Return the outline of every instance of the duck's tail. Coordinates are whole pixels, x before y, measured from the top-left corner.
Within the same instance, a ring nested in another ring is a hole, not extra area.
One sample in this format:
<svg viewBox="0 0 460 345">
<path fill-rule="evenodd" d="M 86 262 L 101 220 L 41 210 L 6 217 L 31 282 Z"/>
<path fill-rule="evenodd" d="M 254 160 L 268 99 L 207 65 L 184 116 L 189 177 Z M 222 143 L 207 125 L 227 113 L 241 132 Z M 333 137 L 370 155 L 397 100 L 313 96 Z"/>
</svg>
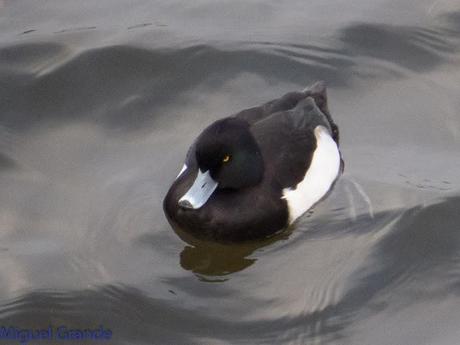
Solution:
<svg viewBox="0 0 460 345">
<path fill-rule="evenodd" d="M 332 138 L 339 144 L 339 131 L 338 127 L 334 122 L 329 111 L 328 107 L 327 96 L 326 85 L 324 81 L 317 81 L 311 86 L 304 89 L 303 92 L 305 95 L 305 97 L 312 97 L 319 109 L 323 112 L 327 119 L 330 125 L 332 132 Z"/>
</svg>

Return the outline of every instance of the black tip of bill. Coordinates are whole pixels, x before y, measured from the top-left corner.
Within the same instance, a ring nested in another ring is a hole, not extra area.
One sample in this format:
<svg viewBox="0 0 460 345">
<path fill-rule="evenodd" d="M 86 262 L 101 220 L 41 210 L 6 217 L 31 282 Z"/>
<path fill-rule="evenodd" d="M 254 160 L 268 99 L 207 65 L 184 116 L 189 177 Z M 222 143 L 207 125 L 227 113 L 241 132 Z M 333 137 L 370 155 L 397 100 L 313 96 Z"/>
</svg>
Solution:
<svg viewBox="0 0 460 345">
<path fill-rule="evenodd" d="M 178 203 L 180 207 L 187 209 L 192 209 L 194 208 L 192 204 L 187 200 L 180 200 Z"/>
</svg>

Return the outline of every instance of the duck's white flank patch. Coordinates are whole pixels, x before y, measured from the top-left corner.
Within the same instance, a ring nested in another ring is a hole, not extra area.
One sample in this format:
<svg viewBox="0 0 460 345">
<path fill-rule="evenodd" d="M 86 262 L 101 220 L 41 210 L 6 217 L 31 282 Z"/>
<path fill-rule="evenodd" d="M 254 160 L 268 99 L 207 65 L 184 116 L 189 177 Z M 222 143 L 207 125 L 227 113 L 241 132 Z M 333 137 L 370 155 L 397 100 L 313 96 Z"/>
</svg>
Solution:
<svg viewBox="0 0 460 345">
<path fill-rule="evenodd" d="M 180 177 L 187 168 L 187 166 L 185 163 L 182 168 L 176 178 L 176 179 Z"/>
<path fill-rule="evenodd" d="M 317 126 L 314 131 L 317 146 L 314 152 L 310 166 L 303 180 L 294 188 L 287 188 L 283 189 L 283 199 L 287 200 L 289 215 L 289 224 L 293 222 L 300 216 L 308 210 L 328 192 L 339 173 L 340 165 L 340 154 L 336 143 L 330 135 L 328 130 L 322 126 Z"/>
</svg>

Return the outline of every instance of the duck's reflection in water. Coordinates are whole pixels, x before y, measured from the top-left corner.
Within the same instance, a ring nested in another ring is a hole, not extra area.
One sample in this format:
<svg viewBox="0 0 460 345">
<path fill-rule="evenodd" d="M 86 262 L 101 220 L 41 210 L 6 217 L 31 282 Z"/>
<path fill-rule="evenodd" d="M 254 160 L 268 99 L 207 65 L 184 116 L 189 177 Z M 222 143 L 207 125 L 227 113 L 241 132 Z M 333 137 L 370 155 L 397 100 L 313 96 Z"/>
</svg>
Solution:
<svg viewBox="0 0 460 345">
<path fill-rule="evenodd" d="M 175 232 L 181 239 L 187 243 L 180 254 L 180 264 L 183 269 L 193 272 L 201 280 L 209 282 L 222 282 L 228 279 L 227 275 L 243 270 L 254 264 L 258 260 L 251 256 L 255 251 L 281 240 L 287 240 L 292 232 L 292 227 L 283 230 L 267 238 L 258 240 L 242 242 L 215 242 L 198 239 L 187 233 L 176 225 L 171 224 Z"/>
</svg>

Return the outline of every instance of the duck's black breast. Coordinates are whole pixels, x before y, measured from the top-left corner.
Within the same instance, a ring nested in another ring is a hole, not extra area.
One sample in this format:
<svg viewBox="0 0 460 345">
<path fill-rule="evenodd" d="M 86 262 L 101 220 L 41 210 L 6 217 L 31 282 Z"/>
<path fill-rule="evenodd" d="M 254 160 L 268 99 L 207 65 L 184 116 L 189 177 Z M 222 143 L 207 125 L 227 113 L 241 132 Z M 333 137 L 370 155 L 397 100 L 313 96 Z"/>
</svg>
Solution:
<svg viewBox="0 0 460 345">
<path fill-rule="evenodd" d="M 191 186 L 196 175 L 196 170 L 188 170 L 176 180 L 166 196 L 164 202 L 164 209 L 169 221 L 173 224 L 199 238 L 223 241 L 239 241 L 259 238 L 270 235 L 286 226 L 288 220 L 287 203 L 281 198 L 281 188 L 265 180 L 259 185 L 241 190 L 216 190 L 203 207 L 196 209 L 186 209 L 178 206 L 178 200 Z"/>
</svg>

